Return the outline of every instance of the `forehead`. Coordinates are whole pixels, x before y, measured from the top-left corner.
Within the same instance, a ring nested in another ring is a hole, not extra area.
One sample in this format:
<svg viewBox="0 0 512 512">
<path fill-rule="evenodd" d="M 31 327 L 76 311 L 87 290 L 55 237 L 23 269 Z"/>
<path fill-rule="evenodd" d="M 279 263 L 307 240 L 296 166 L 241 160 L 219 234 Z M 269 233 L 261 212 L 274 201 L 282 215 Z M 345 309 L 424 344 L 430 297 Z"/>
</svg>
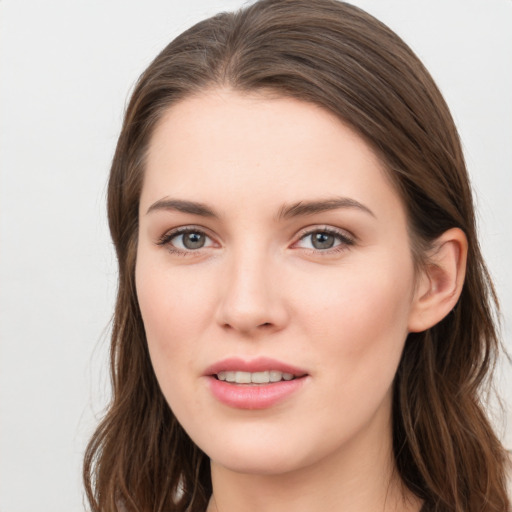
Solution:
<svg viewBox="0 0 512 512">
<path fill-rule="evenodd" d="M 156 127 L 148 149 L 141 207 L 166 195 L 205 202 L 221 202 L 223 207 L 242 205 L 248 207 L 254 203 L 277 204 L 336 195 L 343 195 L 361 202 L 370 202 L 376 206 L 399 206 L 399 199 L 390 183 L 383 165 L 370 146 L 349 127 L 340 121 L 335 115 L 316 105 L 291 98 L 278 98 L 260 94 L 243 94 L 229 90 L 213 90 L 183 100 L 170 108 Z"/>
</svg>

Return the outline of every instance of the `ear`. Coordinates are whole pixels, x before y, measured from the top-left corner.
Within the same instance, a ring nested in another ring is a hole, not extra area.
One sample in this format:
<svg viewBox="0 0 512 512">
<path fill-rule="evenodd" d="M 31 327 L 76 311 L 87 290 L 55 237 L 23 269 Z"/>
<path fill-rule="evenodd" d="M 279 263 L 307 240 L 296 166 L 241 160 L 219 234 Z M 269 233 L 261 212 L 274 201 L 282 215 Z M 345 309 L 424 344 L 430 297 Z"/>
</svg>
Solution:
<svg viewBox="0 0 512 512">
<path fill-rule="evenodd" d="M 463 231 L 458 228 L 452 228 L 444 233 L 434 242 L 433 247 L 427 255 L 427 260 L 418 278 L 408 324 L 409 332 L 421 332 L 435 325 L 448 315 L 455 306 L 461 294 L 465 276 L 467 255 L 467 240 Z"/>
</svg>

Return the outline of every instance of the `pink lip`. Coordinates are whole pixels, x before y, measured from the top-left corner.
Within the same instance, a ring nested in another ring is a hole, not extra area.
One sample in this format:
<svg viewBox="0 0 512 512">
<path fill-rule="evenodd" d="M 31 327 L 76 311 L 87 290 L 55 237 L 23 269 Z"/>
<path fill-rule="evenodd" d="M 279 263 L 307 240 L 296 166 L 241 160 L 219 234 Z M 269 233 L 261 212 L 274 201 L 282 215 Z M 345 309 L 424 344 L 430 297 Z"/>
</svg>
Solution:
<svg viewBox="0 0 512 512">
<path fill-rule="evenodd" d="M 225 359 L 214 364 L 207 368 L 204 373 L 205 376 L 212 376 L 217 374 L 222 371 L 237 371 L 256 372 L 270 370 L 279 371 L 283 373 L 290 373 L 296 376 L 303 376 L 307 374 L 306 371 L 274 359 L 263 357 L 251 360 L 246 360 L 238 358 L 231 358 Z"/>
<path fill-rule="evenodd" d="M 250 361 L 234 358 L 229 358 L 214 364 L 207 369 L 204 375 L 207 379 L 208 386 L 214 397 L 222 403 L 233 408 L 254 410 L 269 408 L 283 401 L 302 388 L 307 378 L 307 373 L 303 370 L 273 359 L 265 358 L 260 358 Z M 218 380 L 215 375 L 222 371 L 238 371 L 255 372 L 269 370 L 274 370 L 286 373 L 290 373 L 297 377 L 293 380 L 264 384 L 236 384 Z"/>
</svg>

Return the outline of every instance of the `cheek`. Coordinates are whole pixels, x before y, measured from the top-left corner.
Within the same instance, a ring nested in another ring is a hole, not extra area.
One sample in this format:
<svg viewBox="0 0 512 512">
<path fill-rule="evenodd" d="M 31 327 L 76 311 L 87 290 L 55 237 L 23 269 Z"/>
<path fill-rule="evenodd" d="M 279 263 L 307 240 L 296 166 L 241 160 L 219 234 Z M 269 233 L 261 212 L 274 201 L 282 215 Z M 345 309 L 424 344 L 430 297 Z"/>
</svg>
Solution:
<svg viewBox="0 0 512 512">
<path fill-rule="evenodd" d="M 368 386 L 389 384 L 393 379 L 407 335 L 408 320 L 411 304 L 413 280 L 413 270 L 406 260 L 404 268 L 400 264 L 380 265 L 377 271 L 372 271 L 372 267 L 348 268 L 327 280 L 324 287 L 309 286 L 308 301 L 304 304 L 300 316 L 303 320 L 303 329 L 308 331 L 308 337 L 318 341 L 311 348 L 313 356 L 321 350 L 329 360 L 335 361 L 344 384 L 351 381 L 356 386 L 363 382 Z"/>
<path fill-rule="evenodd" d="M 208 276 L 199 276 L 190 272 L 181 272 L 167 268 L 166 264 L 154 265 L 147 263 L 142 259 L 137 263 L 136 274 L 137 295 L 149 343 L 160 345 L 162 350 L 173 344 L 173 340 L 184 339 L 194 343 L 195 333 L 205 328 L 205 322 L 212 301 L 209 295 Z M 184 343 L 176 343 L 174 347 L 168 347 L 173 352 L 181 348 Z"/>
<path fill-rule="evenodd" d="M 159 385 L 168 403 L 176 415 L 182 418 L 192 417 L 200 407 L 198 400 L 197 379 L 191 378 L 197 374 L 197 355 L 201 348 L 198 342 L 200 333 L 203 328 L 200 313 L 205 305 L 203 292 L 203 308 L 199 307 L 199 292 L 196 287 L 189 285 L 188 278 L 180 279 L 180 273 L 174 272 L 172 276 L 165 266 L 158 268 L 148 265 L 142 259 L 138 263 L 136 274 L 137 295 L 142 316 L 152 365 Z"/>
<path fill-rule="evenodd" d="M 157 379 L 168 401 L 174 400 L 182 395 L 181 386 L 189 382 L 190 376 L 194 374 L 197 354 L 200 349 L 199 339 L 205 328 L 206 313 L 209 309 L 205 291 L 207 287 L 194 285 L 197 280 L 182 272 L 170 271 L 165 264 L 159 265 L 148 262 L 142 254 L 137 263 L 136 272 L 137 295 L 142 316 L 151 360 Z"/>
</svg>

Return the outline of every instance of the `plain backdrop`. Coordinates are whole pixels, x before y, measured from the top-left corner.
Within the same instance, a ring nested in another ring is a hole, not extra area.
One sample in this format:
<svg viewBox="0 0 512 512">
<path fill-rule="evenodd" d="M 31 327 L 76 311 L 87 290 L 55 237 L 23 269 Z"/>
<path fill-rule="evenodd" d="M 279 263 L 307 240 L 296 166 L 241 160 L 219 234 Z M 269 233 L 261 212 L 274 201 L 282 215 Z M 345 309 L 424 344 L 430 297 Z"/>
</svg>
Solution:
<svg viewBox="0 0 512 512">
<path fill-rule="evenodd" d="M 0 0 L 0 455 L 0 512 L 75 512 L 84 510 L 81 482 L 81 463 L 85 445 L 109 397 L 107 362 L 109 324 L 116 287 L 116 264 L 106 225 L 105 194 L 107 176 L 127 97 L 136 79 L 149 62 L 174 36 L 209 14 L 242 6 L 241 0 L 73 0 Z M 475 190 L 483 250 L 493 274 L 502 303 L 505 343 L 512 348 L 512 0 L 353 0 L 399 32 L 425 62 L 443 92 L 458 124 Z M 509 424 L 497 418 L 496 423 L 507 446 L 512 449 L 512 368 L 503 361 L 500 367 L 500 385 Z"/>
</svg>

